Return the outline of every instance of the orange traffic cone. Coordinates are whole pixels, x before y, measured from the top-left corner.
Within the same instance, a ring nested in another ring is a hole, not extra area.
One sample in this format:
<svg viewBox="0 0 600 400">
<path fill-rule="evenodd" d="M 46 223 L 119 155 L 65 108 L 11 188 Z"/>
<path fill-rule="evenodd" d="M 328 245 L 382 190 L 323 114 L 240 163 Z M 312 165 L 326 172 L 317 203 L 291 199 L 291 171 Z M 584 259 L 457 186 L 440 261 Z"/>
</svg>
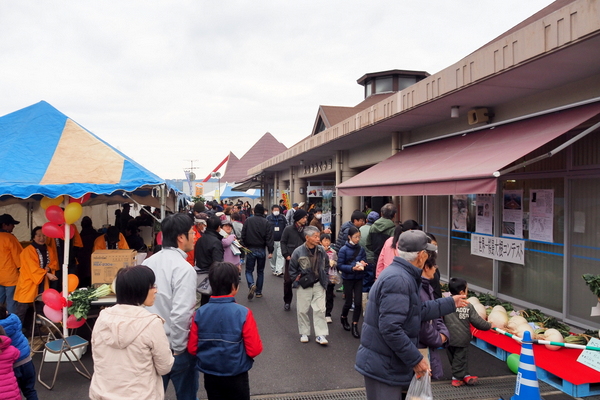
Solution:
<svg viewBox="0 0 600 400">
<path fill-rule="evenodd" d="M 511 400 L 541 400 L 539 385 L 537 378 L 536 368 L 534 358 L 531 336 L 529 332 L 525 331 L 522 342 L 522 346 L 514 396 L 511 397 Z"/>
</svg>

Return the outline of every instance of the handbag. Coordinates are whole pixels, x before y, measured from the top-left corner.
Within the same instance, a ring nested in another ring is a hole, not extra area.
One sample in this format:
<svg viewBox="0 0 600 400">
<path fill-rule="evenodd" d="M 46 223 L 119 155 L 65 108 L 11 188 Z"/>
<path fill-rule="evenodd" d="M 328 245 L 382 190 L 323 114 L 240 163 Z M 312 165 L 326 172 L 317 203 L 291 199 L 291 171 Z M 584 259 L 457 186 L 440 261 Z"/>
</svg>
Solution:
<svg viewBox="0 0 600 400">
<path fill-rule="evenodd" d="M 211 288 L 208 276 L 208 272 L 199 272 L 201 273 L 197 273 L 197 292 L 204 295 L 211 295 L 212 293 L 212 288 Z"/>
<path fill-rule="evenodd" d="M 312 273 L 309 270 L 307 273 L 302 275 L 298 282 L 301 287 L 305 289 L 314 286 L 315 280 Z"/>
</svg>

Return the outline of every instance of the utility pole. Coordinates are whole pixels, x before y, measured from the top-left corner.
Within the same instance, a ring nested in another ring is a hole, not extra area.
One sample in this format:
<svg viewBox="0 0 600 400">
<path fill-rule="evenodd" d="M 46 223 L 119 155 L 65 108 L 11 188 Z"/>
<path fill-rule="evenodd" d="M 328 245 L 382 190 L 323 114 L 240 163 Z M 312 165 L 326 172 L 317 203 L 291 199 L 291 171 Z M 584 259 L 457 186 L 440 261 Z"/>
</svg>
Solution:
<svg viewBox="0 0 600 400">
<path fill-rule="evenodd" d="M 190 163 L 190 168 L 188 169 L 184 169 L 184 172 L 189 185 L 190 195 L 194 195 L 193 191 L 192 182 L 196 180 L 196 175 L 193 171 L 196 169 L 199 169 L 199 167 L 194 167 L 194 162 L 198 162 L 200 160 L 194 159 L 183 160 L 185 161 L 189 161 Z"/>
</svg>

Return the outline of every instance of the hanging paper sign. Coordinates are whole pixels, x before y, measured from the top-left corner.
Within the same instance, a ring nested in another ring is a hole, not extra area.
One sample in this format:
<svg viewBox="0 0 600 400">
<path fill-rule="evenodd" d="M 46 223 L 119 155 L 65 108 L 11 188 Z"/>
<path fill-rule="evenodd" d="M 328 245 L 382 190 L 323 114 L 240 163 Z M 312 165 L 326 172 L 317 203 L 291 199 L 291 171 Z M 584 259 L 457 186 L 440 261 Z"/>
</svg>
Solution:
<svg viewBox="0 0 600 400">
<path fill-rule="evenodd" d="M 593 350 L 583 350 L 577 360 L 579 362 L 597 371 L 600 371 L 600 352 Z M 596 338 L 591 338 L 587 345 L 595 347 L 600 347 L 600 340 Z"/>
<path fill-rule="evenodd" d="M 471 254 L 496 260 L 514 263 L 524 265 L 525 263 L 524 259 L 525 241 L 519 240 L 473 234 L 471 236 Z"/>
</svg>

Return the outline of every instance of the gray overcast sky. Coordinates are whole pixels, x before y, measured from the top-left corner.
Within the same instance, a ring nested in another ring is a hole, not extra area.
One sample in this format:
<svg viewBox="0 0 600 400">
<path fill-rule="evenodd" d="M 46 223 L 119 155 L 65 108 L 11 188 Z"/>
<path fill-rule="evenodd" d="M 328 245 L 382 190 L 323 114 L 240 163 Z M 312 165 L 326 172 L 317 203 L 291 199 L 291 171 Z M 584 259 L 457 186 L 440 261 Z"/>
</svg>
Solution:
<svg viewBox="0 0 600 400">
<path fill-rule="evenodd" d="M 552 2 L 548 0 L 492 0 L 314 1 L 71 1 L 0 1 L 0 116 L 45 100 L 89 130 L 163 178 L 184 178 L 183 170 L 194 158 L 198 177 L 203 178 L 232 150 L 239 158 L 267 131 L 288 147 L 310 134 L 319 105 L 354 106 L 363 99 L 363 90 L 355 81 L 365 73 L 393 69 L 411 69 L 435 73 L 451 65 Z"/>
</svg>

